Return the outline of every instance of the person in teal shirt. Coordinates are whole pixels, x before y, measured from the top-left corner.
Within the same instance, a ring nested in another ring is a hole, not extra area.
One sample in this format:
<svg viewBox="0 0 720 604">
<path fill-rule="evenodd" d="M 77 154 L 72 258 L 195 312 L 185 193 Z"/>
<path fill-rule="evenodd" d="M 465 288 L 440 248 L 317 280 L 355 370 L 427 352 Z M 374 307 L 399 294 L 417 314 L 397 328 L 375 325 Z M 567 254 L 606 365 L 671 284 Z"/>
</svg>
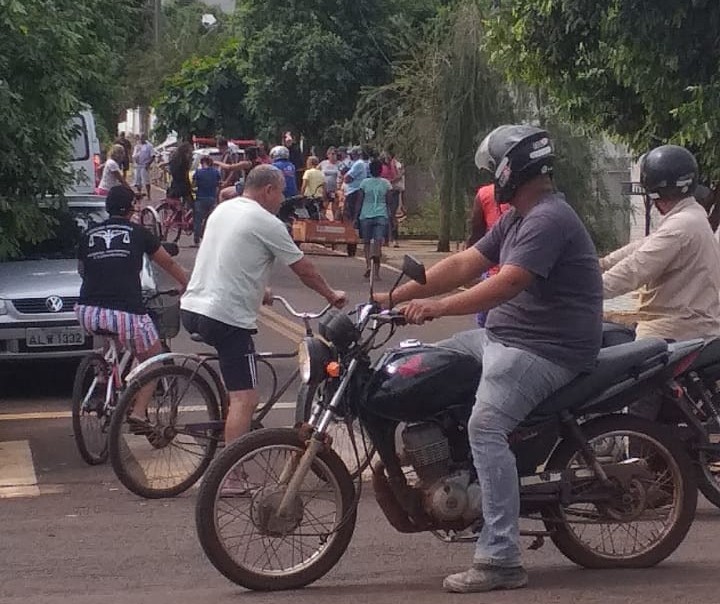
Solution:
<svg viewBox="0 0 720 604">
<path fill-rule="evenodd" d="M 389 181 L 380 177 L 383 163 L 374 158 L 370 163 L 369 168 L 370 176 L 361 182 L 359 192 L 360 196 L 359 200 L 360 208 L 359 220 L 360 224 L 360 233 L 364 243 L 364 250 L 366 262 L 366 271 L 364 276 L 367 280 L 370 276 L 372 263 L 375 280 L 380 280 L 379 267 L 380 267 L 381 249 L 387 233 L 388 221 L 388 204 L 391 191 L 391 185 Z"/>
</svg>

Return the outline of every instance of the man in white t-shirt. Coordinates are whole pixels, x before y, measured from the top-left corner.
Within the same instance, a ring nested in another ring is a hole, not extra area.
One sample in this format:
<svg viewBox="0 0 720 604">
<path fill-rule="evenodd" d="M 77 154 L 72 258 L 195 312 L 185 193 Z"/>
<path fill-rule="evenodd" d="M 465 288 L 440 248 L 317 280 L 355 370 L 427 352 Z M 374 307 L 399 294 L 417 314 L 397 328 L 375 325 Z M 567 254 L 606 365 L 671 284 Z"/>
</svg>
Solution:
<svg viewBox="0 0 720 604">
<path fill-rule="evenodd" d="M 261 304 L 270 301 L 270 292 L 266 287 L 272 265 L 276 259 L 290 267 L 305 285 L 315 291 L 336 307 L 343 307 L 347 301 L 345 292 L 333 290 L 292 240 L 285 226 L 275 215 L 284 199 L 285 177 L 280 170 L 270 165 L 261 165 L 252 169 L 246 178 L 243 196 L 228 200 L 216 208 L 207 220 L 205 234 L 199 249 L 190 282 L 181 302 L 183 324 L 189 332 L 198 334 L 218 351 L 220 369 L 229 394 L 230 406 L 225 429 L 225 438 L 228 443 L 248 432 L 258 400 L 256 389 L 255 351 L 252 336 L 257 330 L 257 317 Z"/>
<path fill-rule="evenodd" d="M 146 134 L 141 134 L 140 143 L 136 146 L 133 152 L 133 159 L 135 166 L 135 177 L 134 184 L 138 193 L 142 193 L 142 187 L 145 187 L 148 199 L 151 199 L 151 190 L 149 172 L 149 167 L 154 160 L 154 149 L 152 145 L 148 140 Z"/>
</svg>

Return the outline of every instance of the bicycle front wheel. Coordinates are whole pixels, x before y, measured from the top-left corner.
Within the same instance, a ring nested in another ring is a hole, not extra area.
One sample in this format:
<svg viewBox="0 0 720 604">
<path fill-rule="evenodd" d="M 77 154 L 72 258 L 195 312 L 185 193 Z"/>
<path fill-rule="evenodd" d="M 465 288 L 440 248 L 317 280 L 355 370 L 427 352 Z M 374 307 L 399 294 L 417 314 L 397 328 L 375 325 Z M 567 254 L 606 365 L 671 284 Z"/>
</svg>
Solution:
<svg viewBox="0 0 720 604">
<path fill-rule="evenodd" d="M 98 353 L 91 353 L 82 360 L 76 372 L 74 381 L 72 399 L 72 416 L 73 434 L 79 454 L 88 465 L 98 465 L 104 463 L 108 456 L 108 449 L 107 430 L 110 419 L 110 406 L 106 405 L 107 385 L 112 378 L 110 367 L 104 357 Z"/>
<path fill-rule="evenodd" d="M 203 474 L 213 457 L 222 434 L 222 423 L 218 401 L 205 378 L 189 367 L 166 365 L 149 370 L 132 381 L 121 396 L 110 427 L 109 446 L 111 464 L 120 482 L 130 491 L 144 498 L 164 498 L 176 496 L 194 485 Z M 146 422 L 142 425 L 127 420 L 131 412 L 135 414 L 146 405 Z"/>
</svg>

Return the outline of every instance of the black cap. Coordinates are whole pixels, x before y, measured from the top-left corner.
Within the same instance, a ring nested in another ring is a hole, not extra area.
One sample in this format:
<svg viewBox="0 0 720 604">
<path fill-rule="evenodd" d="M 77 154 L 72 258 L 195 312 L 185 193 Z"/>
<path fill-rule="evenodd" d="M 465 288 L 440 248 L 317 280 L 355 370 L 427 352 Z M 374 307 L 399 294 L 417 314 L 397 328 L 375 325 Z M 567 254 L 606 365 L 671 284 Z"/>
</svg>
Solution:
<svg viewBox="0 0 720 604">
<path fill-rule="evenodd" d="M 135 198 L 134 192 L 126 187 L 118 185 L 111 188 L 106 198 L 106 209 L 110 216 L 122 216 L 128 214 L 132 208 Z"/>
</svg>

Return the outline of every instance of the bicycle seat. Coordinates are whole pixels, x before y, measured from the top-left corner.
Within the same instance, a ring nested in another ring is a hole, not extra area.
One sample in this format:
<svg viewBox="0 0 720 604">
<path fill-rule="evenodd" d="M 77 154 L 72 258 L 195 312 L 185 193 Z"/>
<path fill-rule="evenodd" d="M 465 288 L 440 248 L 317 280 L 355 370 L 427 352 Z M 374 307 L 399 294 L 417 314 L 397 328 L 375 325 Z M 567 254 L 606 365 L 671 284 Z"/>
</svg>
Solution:
<svg viewBox="0 0 720 604">
<path fill-rule="evenodd" d="M 195 342 L 201 343 L 205 343 L 205 342 L 201 335 L 198 333 L 193 332 L 190 335 L 191 340 Z"/>
</svg>

